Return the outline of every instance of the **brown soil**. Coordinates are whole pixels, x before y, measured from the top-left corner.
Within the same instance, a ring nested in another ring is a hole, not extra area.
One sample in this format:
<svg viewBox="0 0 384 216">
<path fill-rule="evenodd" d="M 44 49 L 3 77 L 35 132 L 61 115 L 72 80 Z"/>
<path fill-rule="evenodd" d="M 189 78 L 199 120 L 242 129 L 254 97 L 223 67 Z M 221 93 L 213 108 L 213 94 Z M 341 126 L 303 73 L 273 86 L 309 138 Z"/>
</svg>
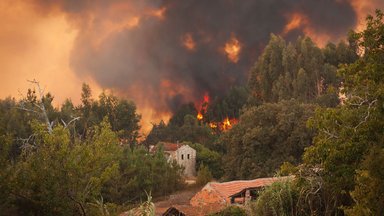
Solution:
<svg viewBox="0 0 384 216">
<path fill-rule="evenodd" d="M 173 194 L 163 198 L 158 201 L 155 202 L 156 210 L 156 215 L 161 215 L 169 208 L 174 205 L 189 205 L 190 200 L 197 192 L 201 190 L 201 187 L 189 187 L 184 190 L 176 192 Z"/>
</svg>

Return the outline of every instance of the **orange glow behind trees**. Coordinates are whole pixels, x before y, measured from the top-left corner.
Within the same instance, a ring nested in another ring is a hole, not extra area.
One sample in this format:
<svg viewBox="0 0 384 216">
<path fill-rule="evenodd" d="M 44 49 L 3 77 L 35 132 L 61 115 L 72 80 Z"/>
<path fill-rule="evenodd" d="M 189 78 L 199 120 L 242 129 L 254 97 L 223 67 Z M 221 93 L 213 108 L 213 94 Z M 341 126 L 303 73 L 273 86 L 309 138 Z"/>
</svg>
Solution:
<svg viewBox="0 0 384 216">
<path fill-rule="evenodd" d="M 284 36 L 296 29 L 300 29 L 301 30 L 315 42 L 318 46 L 323 47 L 328 43 L 330 39 L 330 35 L 320 32 L 316 31 L 316 29 L 312 26 L 310 21 L 305 14 L 297 12 L 294 12 L 287 15 L 286 14 L 287 19 L 287 23 L 284 28 L 281 34 Z"/>
<path fill-rule="evenodd" d="M 190 51 L 194 51 L 196 48 L 196 43 L 193 38 L 191 33 L 187 33 L 180 39 L 182 40 L 182 44 L 186 49 Z"/>
<path fill-rule="evenodd" d="M 242 47 L 238 39 L 233 35 L 232 35 L 229 41 L 228 40 L 224 47 L 224 50 L 227 56 L 228 60 L 229 60 L 234 63 L 237 63 L 239 60 L 239 55 Z"/>
</svg>

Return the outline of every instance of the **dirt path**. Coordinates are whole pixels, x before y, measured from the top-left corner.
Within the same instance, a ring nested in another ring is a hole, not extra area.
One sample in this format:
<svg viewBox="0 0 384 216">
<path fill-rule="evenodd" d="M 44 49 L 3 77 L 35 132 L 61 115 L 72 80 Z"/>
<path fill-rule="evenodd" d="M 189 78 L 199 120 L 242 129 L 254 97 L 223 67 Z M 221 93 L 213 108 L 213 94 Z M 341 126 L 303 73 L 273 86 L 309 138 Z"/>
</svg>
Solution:
<svg viewBox="0 0 384 216">
<path fill-rule="evenodd" d="M 160 200 L 156 202 L 155 201 L 156 211 L 156 215 L 161 215 L 170 207 L 174 205 L 188 205 L 191 198 L 200 190 L 201 190 L 201 187 L 195 187 L 193 188 L 188 188 L 182 191 L 177 192 Z"/>
</svg>

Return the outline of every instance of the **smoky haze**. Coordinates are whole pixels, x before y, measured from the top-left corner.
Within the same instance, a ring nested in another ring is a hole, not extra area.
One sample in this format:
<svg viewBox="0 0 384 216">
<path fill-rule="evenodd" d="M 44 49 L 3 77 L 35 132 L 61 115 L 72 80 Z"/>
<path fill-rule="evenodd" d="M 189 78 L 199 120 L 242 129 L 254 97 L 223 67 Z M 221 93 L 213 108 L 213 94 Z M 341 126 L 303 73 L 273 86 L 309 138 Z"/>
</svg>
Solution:
<svg viewBox="0 0 384 216">
<path fill-rule="evenodd" d="M 71 55 L 71 67 L 79 77 L 91 76 L 102 88 L 110 89 L 135 101 L 139 107 L 149 106 L 157 113 L 174 111 L 181 103 L 201 100 L 206 92 L 212 97 L 223 95 L 232 86 L 246 83 L 247 73 L 268 40 L 271 33 L 282 34 L 293 12 L 306 18 L 307 22 L 296 27 L 284 35 L 288 40 L 309 32 L 304 29 L 310 29 L 313 35 L 320 34 L 327 35 L 327 39 L 335 41 L 356 25 L 356 13 L 350 1 L 340 0 L 208 0 L 181 1 L 177 0 L 151 1 L 89 1 L 85 0 L 59 1 L 40 0 L 34 2 L 38 10 L 47 14 L 60 12 L 65 14 L 74 27 L 79 31 Z M 224 46 L 232 38 L 237 39 L 241 47 L 236 60 L 229 59 Z"/>
</svg>

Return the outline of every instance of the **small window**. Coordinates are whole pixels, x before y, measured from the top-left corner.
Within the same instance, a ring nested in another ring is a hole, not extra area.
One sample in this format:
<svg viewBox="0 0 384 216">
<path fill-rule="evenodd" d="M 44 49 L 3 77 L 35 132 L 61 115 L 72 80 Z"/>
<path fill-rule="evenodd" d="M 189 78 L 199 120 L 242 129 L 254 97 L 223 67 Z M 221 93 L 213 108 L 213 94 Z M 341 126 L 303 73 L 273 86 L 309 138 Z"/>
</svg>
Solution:
<svg viewBox="0 0 384 216">
<path fill-rule="evenodd" d="M 184 159 L 184 155 L 182 153 L 181 158 L 183 161 Z"/>
<path fill-rule="evenodd" d="M 190 154 L 187 154 L 187 159 L 190 159 Z"/>
</svg>

